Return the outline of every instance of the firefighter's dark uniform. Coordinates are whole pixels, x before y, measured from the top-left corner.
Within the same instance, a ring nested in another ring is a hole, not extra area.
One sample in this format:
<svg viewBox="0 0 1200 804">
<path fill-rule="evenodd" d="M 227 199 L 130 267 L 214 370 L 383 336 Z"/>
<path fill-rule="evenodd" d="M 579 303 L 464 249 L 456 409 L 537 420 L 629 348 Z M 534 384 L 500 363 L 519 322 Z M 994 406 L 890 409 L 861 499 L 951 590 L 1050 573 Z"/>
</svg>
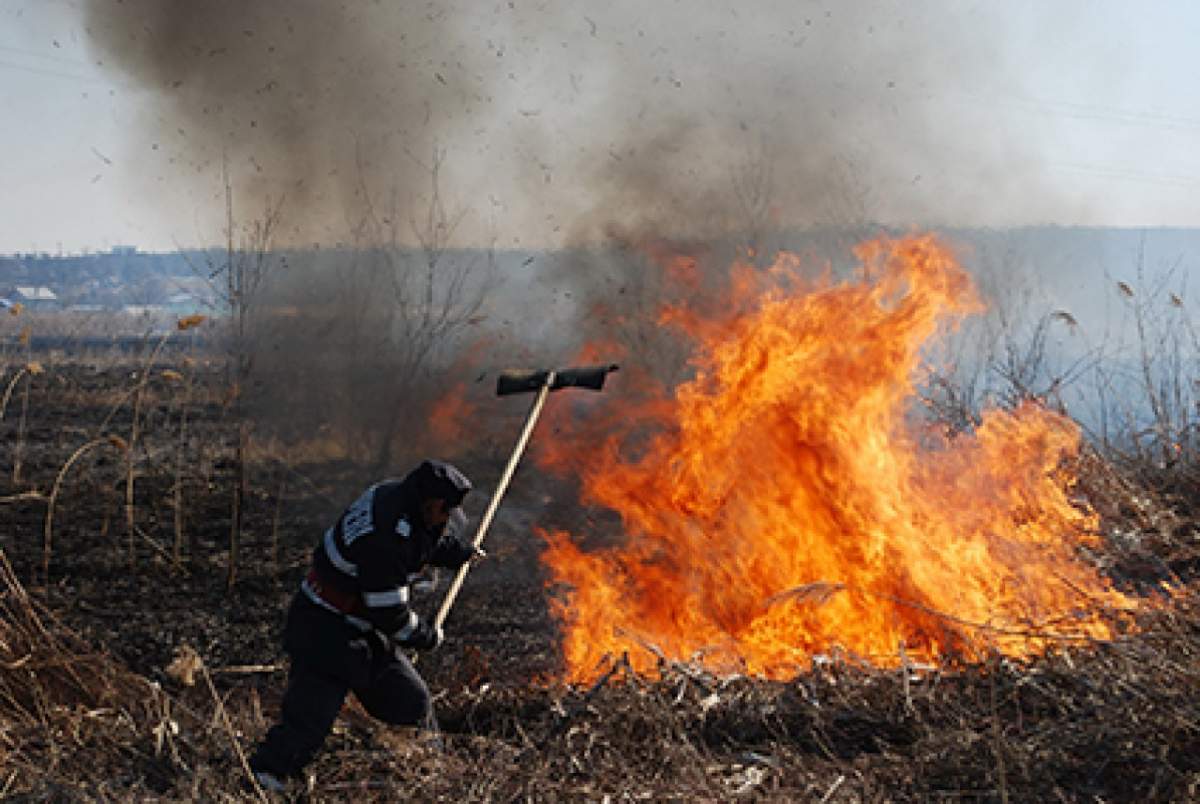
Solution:
<svg viewBox="0 0 1200 804">
<path fill-rule="evenodd" d="M 253 769 L 282 777 L 297 776 L 321 746 L 350 690 L 372 716 L 390 724 L 435 727 L 429 690 L 399 646 L 421 649 L 435 648 L 440 635 L 409 606 L 411 577 L 427 565 L 456 569 L 472 557 L 473 547 L 452 535 L 433 533 L 421 523 L 420 504 L 423 499 L 439 496 L 455 509 L 470 489 L 470 482 L 453 465 L 427 460 L 401 480 L 384 481 L 367 489 L 324 535 L 314 551 L 312 566 L 290 606 L 284 633 L 284 646 L 292 661 L 279 722 L 269 732 L 250 762 Z"/>
</svg>

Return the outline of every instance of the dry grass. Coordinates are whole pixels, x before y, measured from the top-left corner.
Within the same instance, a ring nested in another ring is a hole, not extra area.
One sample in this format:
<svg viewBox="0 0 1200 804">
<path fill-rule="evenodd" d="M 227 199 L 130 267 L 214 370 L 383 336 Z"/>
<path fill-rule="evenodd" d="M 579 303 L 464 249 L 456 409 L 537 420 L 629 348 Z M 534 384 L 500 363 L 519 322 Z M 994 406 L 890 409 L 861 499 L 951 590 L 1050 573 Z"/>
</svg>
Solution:
<svg viewBox="0 0 1200 804">
<path fill-rule="evenodd" d="M 49 569 L 52 553 L 53 518 L 56 504 L 64 479 L 71 468 L 79 458 L 92 449 L 106 445 L 113 447 L 122 453 L 128 451 L 129 447 L 127 443 L 115 434 L 94 439 L 80 446 L 67 460 L 63 465 L 56 476 L 49 496 L 43 534 L 43 550 L 42 577 L 48 581 L 49 577 Z"/>
<path fill-rule="evenodd" d="M 941 666 L 880 670 L 843 655 L 823 656 L 791 682 L 716 676 L 692 664 L 660 660 L 656 679 L 636 676 L 622 657 L 609 657 L 600 682 L 583 689 L 536 681 L 523 671 L 477 672 L 464 660 L 484 634 L 516 655 L 520 639 L 553 647 L 553 636 L 528 630 L 529 619 L 499 594 L 456 611 L 451 650 L 462 649 L 463 661 L 436 658 L 421 666 L 436 694 L 442 734 L 430 736 L 382 727 L 349 704 L 316 764 L 313 801 L 622 801 L 1137 801 L 1200 800 L 1200 557 L 1195 503 L 1132 467 L 1116 467 L 1089 453 L 1081 459 L 1079 494 L 1100 511 L 1105 545 L 1092 558 L 1131 592 L 1146 595 L 1172 584 L 1174 595 L 1142 611 L 1113 643 L 1063 642 L 1032 661 L 950 659 Z M 192 687 L 164 676 L 132 673 L 106 650 L 68 629 L 19 580 L 0 552 L 0 798 L 33 801 L 250 800 L 242 755 L 268 728 L 284 678 L 273 663 L 245 672 L 196 659 Z M 259 562 L 275 547 L 280 491 L 262 522 Z M 227 639 L 246 622 L 227 623 L 229 611 L 209 602 L 211 636 Z M 223 589 L 220 565 L 199 554 L 193 592 L 205 577 Z M 42 472 L 65 476 L 78 441 L 71 442 Z M 225 485 L 190 501 L 227 510 Z M 85 502 L 63 500 L 58 537 L 67 537 L 69 513 Z M 270 482 L 301 485 L 300 460 Z M 818 599 L 837 590 L 811 584 L 790 594 Z M 139 623 L 156 628 L 173 615 L 148 612 Z M 174 461 L 157 469 L 165 480 L 181 481 Z M 254 608 L 255 626 L 279 613 Z M 145 404 L 154 388 L 161 373 L 147 381 Z M 318 490 L 304 486 L 297 494 L 313 498 Z M 183 450 L 171 427 L 171 449 Z"/>
<path fill-rule="evenodd" d="M 481 682 L 460 665 L 434 681 L 442 733 L 427 735 L 381 727 L 350 704 L 315 766 L 314 801 L 770 800 L 779 801 L 1181 801 L 1200 797 L 1200 604 L 1194 587 L 1184 585 L 1160 605 L 1148 607 L 1115 641 L 1062 644 L 1035 660 L 1019 662 L 994 655 L 984 662 L 948 661 L 938 668 L 903 663 L 898 670 L 880 670 L 843 655 L 826 656 L 789 683 L 711 674 L 698 666 L 660 659 L 655 679 L 635 675 L 625 657 L 610 657 L 598 683 L 579 688 L 512 678 Z M 4 560 L 0 565 L 3 615 L 0 630 L 0 739 L 5 759 L 0 791 L 40 798 L 110 800 L 159 796 L 173 800 L 250 800 L 241 753 L 263 733 L 269 721 L 249 676 L 213 671 L 224 683 L 219 690 L 198 657 L 192 675 L 207 684 L 177 687 L 170 695 L 62 628 L 27 594 Z"/>
<path fill-rule="evenodd" d="M 145 764 L 153 755 L 148 739 L 163 704 L 158 690 L 142 678 L 120 668 L 111 658 L 64 628 L 23 589 L 4 554 L 0 553 L 0 733 L 1 797 L 29 796 L 33 800 L 112 799 L 119 798 L 130 768 Z"/>
<path fill-rule="evenodd" d="M 1194 693 L 1200 677 L 1200 644 L 1194 603 L 1189 598 L 1144 618 L 1138 638 L 1059 651 L 1024 664 L 997 657 L 983 664 L 883 671 L 842 658 L 826 658 L 792 682 L 772 682 L 737 676 L 720 678 L 688 664 L 662 662 L 656 681 L 636 676 L 622 659 L 612 660 L 600 683 L 588 689 L 487 686 L 457 689 L 440 701 L 444 747 L 367 725 L 358 740 L 346 738 L 317 765 L 318 791 L 341 800 L 609 800 L 940 801 L 1192 801 L 1200 791 L 1200 706 Z"/>
</svg>

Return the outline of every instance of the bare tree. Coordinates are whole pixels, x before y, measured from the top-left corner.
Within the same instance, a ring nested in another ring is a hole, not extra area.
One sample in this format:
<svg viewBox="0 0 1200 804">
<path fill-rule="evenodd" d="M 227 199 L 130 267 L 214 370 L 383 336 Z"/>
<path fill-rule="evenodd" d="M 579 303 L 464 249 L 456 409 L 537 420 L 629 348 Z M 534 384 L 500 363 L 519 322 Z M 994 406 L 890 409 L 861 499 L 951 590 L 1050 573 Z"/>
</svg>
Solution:
<svg viewBox="0 0 1200 804">
<path fill-rule="evenodd" d="M 351 387 L 368 393 L 379 416 L 370 418 L 371 432 L 365 435 L 373 446 L 368 468 L 376 475 L 390 467 L 397 441 L 412 418 L 404 412 L 420 408 L 422 390 L 432 385 L 448 349 L 460 340 L 473 318 L 477 316 L 496 279 L 494 239 L 483 249 L 455 249 L 453 245 L 467 209 L 450 209 L 442 195 L 441 180 L 447 153 L 435 145 L 429 163 L 409 155 L 429 176 L 429 195 L 416 205 L 393 186 L 385 197 L 376 197 L 367 183 L 365 169 L 359 164 L 360 191 L 365 211 L 355 230 L 355 274 L 369 281 L 343 289 L 348 293 L 371 293 L 372 300 L 361 299 L 362 310 L 374 305 L 376 314 L 364 317 L 370 326 L 352 328 L 355 339 L 379 347 L 370 360 L 357 360 L 347 369 L 359 375 Z M 381 306 L 378 282 L 390 287 L 390 294 Z M 405 207 L 416 210 L 405 216 Z"/>
<path fill-rule="evenodd" d="M 771 208 L 775 199 L 773 154 L 766 136 L 761 134 L 757 140 L 747 146 L 741 158 L 731 169 L 730 178 L 734 196 L 738 204 L 743 237 L 752 262 L 759 265 L 771 259 L 765 241 L 771 222 Z"/>
<path fill-rule="evenodd" d="M 249 491 L 247 456 L 252 435 L 251 422 L 245 404 L 245 393 L 250 384 L 268 282 L 286 263 L 283 257 L 273 251 L 274 239 L 281 220 L 283 199 L 268 199 L 260 216 L 246 224 L 239 224 L 235 213 L 234 194 L 227 168 L 223 168 L 226 213 L 224 250 L 206 255 L 203 273 L 217 301 L 217 312 L 224 325 L 225 380 L 229 414 L 235 429 L 235 434 L 227 583 L 231 588 L 236 581 L 244 511 Z"/>
</svg>

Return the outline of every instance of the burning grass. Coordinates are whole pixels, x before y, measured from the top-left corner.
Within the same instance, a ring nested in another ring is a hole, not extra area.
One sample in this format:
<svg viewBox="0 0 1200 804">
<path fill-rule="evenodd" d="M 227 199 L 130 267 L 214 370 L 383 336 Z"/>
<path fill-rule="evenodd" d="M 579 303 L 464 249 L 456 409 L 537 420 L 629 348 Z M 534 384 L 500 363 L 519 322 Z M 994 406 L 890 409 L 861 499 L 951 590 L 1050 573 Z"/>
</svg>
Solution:
<svg viewBox="0 0 1200 804">
<path fill-rule="evenodd" d="M 437 695 L 440 735 L 387 729 L 349 703 L 315 766 L 312 801 L 695 800 L 854 801 L 1192 801 L 1200 792 L 1200 610 L 1192 580 L 1175 573 L 1176 594 L 1162 605 L 1140 612 L 1126 632 L 1111 639 L 1056 641 L 1044 654 L 1029 658 L 946 656 L 936 666 L 899 653 L 889 669 L 834 651 L 786 681 L 713 671 L 697 661 L 673 661 L 645 644 L 651 671 L 637 673 L 628 655 L 605 656 L 586 685 L 544 681 L 562 658 L 533 588 L 520 594 L 481 575 L 450 624 L 451 643 L 419 665 Z M 4 796 L 28 800 L 251 800 L 236 747 L 246 749 L 266 730 L 283 687 L 283 672 L 267 665 L 261 673 L 195 663 L 194 686 L 184 686 L 182 673 L 129 670 L 108 652 L 72 632 L 20 583 L 6 561 L 0 564 L 0 739 Z M 1140 550 L 1176 555 L 1195 539 L 1181 514 L 1138 488 L 1136 479 L 1085 462 L 1080 485 L 1112 494 L 1101 531 L 1126 533 L 1119 543 L 1102 540 L 1094 559 L 1120 578 L 1136 534 L 1146 537 Z M 205 614 L 203 634 L 226 641 L 248 626 L 218 616 L 203 596 L 181 589 Z M 164 628 L 188 610 L 175 608 L 138 617 L 133 629 Z M 126 593 L 162 588 L 147 575 Z M 224 591 L 219 571 L 210 585 Z M 1152 522 L 1174 525 L 1149 531 Z"/>
<path fill-rule="evenodd" d="M 891 672 L 833 657 L 787 683 L 736 676 L 718 678 L 697 665 L 661 662 L 655 682 L 631 672 L 627 662 L 615 662 L 592 689 L 543 698 L 541 717 L 530 719 L 528 696 L 486 709 L 483 701 L 464 701 L 467 723 L 498 722 L 550 767 L 549 798 L 585 793 L 661 797 L 688 795 L 723 799 L 743 795 L 784 800 L 960 800 L 1168 800 L 1194 797 L 1200 780 L 1198 709 L 1193 695 L 1198 673 L 1195 610 L 1156 613 L 1144 623 L 1145 634 L 1134 641 L 1056 651 L 1026 663 L 1000 659 L 955 669 L 905 666 Z M 506 793 L 526 792 L 514 785 Z"/>
<path fill-rule="evenodd" d="M 568 677 L 586 682 L 601 654 L 628 651 L 640 671 L 651 661 L 637 644 L 650 641 L 675 660 L 697 657 L 714 671 L 734 669 L 784 679 L 833 646 L 884 665 L 895 665 L 898 646 L 923 662 L 954 654 L 1030 656 L 1044 650 L 1048 638 L 1106 638 L 1114 634 L 1112 612 L 1130 612 L 1136 605 L 1080 554 L 1096 545 L 1096 515 L 1073 494 L 1080 432 L 1072 420 L 1032 400 L 1011 409 L 990 409 L 973 431 L 946 438 L 915 412 L 923 356 L 931 341 L 980 308 L 970 277 L 949 247 L 931 235 L 868 242 L 857 249 L 862 269 L 854 280 L 806 280 L 786 254 L 767 272 L 734 267 L 728 306 L 705 315 L 690 307 L 666 307 L 660 316 L 692 342 L 693 378 L 640 406 L 623 404 L 598 455 L 566 435 L 546 450 L 589 458 L 578 467 L 584 498 L 618 512 L 627 538 L 617 547 L 583 551 L 563 532 L 550 534 L 545 559 L 561 589 Z"/>
<path fill-rule="evenodd" d="M 708 379 L 681 394 L 693 414 L 654 446 L 681 447 L 631 466 L 602 451 L 601 470 L 629 469 L 607 493 L 582 482 L 594 501 L 634 500 L 638 510 L 598 516 L 575 505 L 573 481 L 520 491 L 504 503 L 511 519 L 488 539 L 491 558 L 477 569 L 447 627 L 448 644 L 418 664 L 435 694 L 442 731 L 434 736 L 384 728 L 349 703 L 316 765 L 311 798 L 323 801 L 657 800 L 900 801 L 1168 801 L 1200 798 L 1200 541 L 1195 502 L 1172 486 L 1110 463 L 1081 445 L 1068 420 L 1036 406 L 995 414 L 964 449 L 942 442 L 930 458 L 928 433 L 911 431 L 902 404 L 920 343 L 939 315 L 901 290 L 870 285 L 827 287 L 805 302 L 840 338 L 810 352 L 802 379 L 742 375 L 718 381 L 727 365 L 711 350 Z M 67 396 L 34 386 L 38 426 L 29 430 L 29 481 L 42 490 L 72 468 L 56 506 L 54 568 L 45 588 L 27 592 L 5 558 L 0 563 L 0 796 L 29 800 L 249 800 L 242 754 L 271 723 L 286 679 L 278 647 L 279 618 L 329 514 L 310 505 L 341 502 L 336 469 L 287 464 L 289 500 L 275 471 L 247 497 L 245 561 L 234 590 L 225 586 L 231 424 L 218 404 L 195 405 L 177 431 L 171 395 L 146 408 L 144 477 L 134 488 L 103 449 L 71 468 L 71 454 L 115 421 L 110 389 L 98 380 Z M 612 548 L 633 531 L 660 535 L 657 551 L 622 555 L 616 572 L 559 539 L 558 553 L 598 576 L 557 574 L 594 597 L 546 600 L 528 522 L 547 520 L 547 500 L 555 501 L 565 527 Z M 36 577 L 51 519 L 38 494 L 13 486 L 6 549 L 28 577 Z M 141 544 L 134 566 L 103 524 L 127 497 L 137 493 L 141 525 L 161 540 L 188 514 L 189 546 L 173 561 Z M 846 316 L 819 306 L 844 295 L 879 326 L 919 323 L 916 331 L 855 341 L 847 336 Z M 853 356 L 880 347 L 904 380 L 869 372 L 855 389 L 820 388 L 813 376 L 855 377 Z M 776 431 L 799 436 L 806 488 L 771 486 L 788 451 L 765 438 Z M 183 499 L 181 463 L 150 458 L 182 453 L 192 437 L 211 444 Z M 782 339 L 750 340 L 730 354 L 769 366 Z M 672 594 L 628 596 L 628 569 L 657 572 L 643 588 Z M 724 575 L 700 578 L 686 557 L 706 551 Z M 753 334 L 743 318 L 693 331 Z M 488 455 L 473 475 L 496 478 L 503 460 Z M 199 649 L 171 671 L 169 656 L 186 641 Z M 765 533 L 768 553 L 737 551 Z M 962 290 L 929 277 L 934 297 Z M 699 614 L 700 632 L 672 631 Z M 85 377 L 64 363 L 55 378 Z M 773 315 L 796 312 L 773 296 Z M 120 432 L 136 414 L 121 405 Z M 674 605 L 669 614 L 629 605 Z M 799 399 L 808 419 L 786 415 Z M 807 332 L 795 320 L 776 332 Z M 988 619 L 997 599 L 1005 617 Z"/>
<path fill-rule="evenodd" d="M 1112 642 L 1067 646 L 1026 662 L 994 656 L 984 663 L 936 667 L 909 663 L 888 671 L 841 656 L 826 657 L 789 682 L 713 674 L 698 664 L 659 660 L 654 680 L 634 672 L 626 656 L 606 659 L 598 680 L 587 686 L 527 685 L 514 678 L 449 686 L 439 696 L 440 736 L 381 728 L 350 704 L 315 766 L 314 801 L 662 800 L 959 801 L 1192 801 L 1200 791 L 1200 610 L 1192 597 L 1181 597 L 1172 605 L 1141 617 L 1138 635 Z M 3 730 L 5 795 L 33 800 L 121 800 L 162 797 L 172 800 L 250 800 L 230 737 L 249 743 L 267 724 L 250 682 L 225 680 L 218 698 L 199 686 L 165 692 L 64 630 L 29 598 L 6 568 L 4 582 Z"/>
</svg>

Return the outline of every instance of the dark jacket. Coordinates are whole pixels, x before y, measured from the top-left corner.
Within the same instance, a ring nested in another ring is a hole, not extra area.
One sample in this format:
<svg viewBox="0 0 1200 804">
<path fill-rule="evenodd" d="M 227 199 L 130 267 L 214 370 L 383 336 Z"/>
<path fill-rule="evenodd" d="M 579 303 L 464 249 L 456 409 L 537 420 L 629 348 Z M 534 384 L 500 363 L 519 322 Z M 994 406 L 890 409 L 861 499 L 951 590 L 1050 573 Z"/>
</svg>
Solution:
<svg viewBox="0 0 1200 804">
<path fill-rule="evenodd" d="M 410 607 L 410 580 L 427 565 L 456 569 L 472 557 L 473 547 L 451 533 L 434 533 L 422 524 L 419 508 L 420 500 L 429 493 L 421 487 L 421 467 L 402 480 L 387 480 L 370 487 L 352 503 L 324 535 L 314 550 L 312 568 L 301 587 L 301 594 L 317 606 L 342 616 L 347 625 L 361 632 L 378 631 L 398 643 L 407 645 L 422 626 L 419 616 Z"/>
</svg>

